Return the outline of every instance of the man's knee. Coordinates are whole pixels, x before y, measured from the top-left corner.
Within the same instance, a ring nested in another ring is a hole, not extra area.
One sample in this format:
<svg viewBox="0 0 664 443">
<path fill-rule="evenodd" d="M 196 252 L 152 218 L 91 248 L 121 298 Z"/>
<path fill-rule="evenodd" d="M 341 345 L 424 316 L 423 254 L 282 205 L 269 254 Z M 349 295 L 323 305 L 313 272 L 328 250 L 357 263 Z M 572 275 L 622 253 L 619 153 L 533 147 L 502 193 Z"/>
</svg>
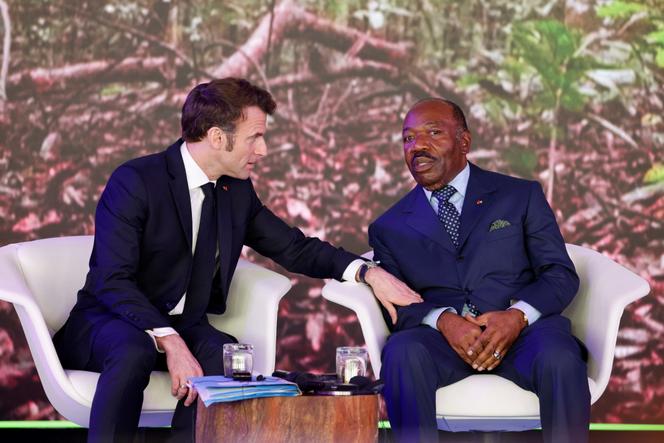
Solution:
<svg viewBox="0 0 664 443">
<path fill-rule="evenodd" d="M 238 342 L 235 338 L 227 334 L 217 330 L 208 325 L 205 325 L 194 330 L 185 331 L 182 335 L 193 356 L 195 357 L 201 366 L 205 375 L 214 375 L 223 374 L 223 348 L 224 344 Z"/>
<path fill-rule="evenodd" d="M 408 368 L 420 368 L 432 360 L 429 347 L 425 344 L 427 331 L 423 332 L 418 328 L 401 331 L 393 334 L 387 341 L 383 349 L 381 358 L 383 368 L 382 372 L 398 368 L 401 370 L 408 370 Z"/>
<path fill-rule="evenodd" d="M 194 353 L 195 358 L 197 359 L 202 368 L 205 375 L 223 375 L 223 344 L 216 343 L 215 341 L 206 341 L 197 346 L 197 348 Z"/>
<path fill-rule="evenodd" d="M 158 352 L 154 343 L 147 333 L 144 336 L 139 333 L 132 336 L 114 346 L 105 359 L 105 366 L 112 365 L 130 373 L 130 372 L 137 375 L 142 374 L 149 374 L 155 367 Z"/>
<path fill-rule="evenodd" d="M 536 371 L 542 375 L 549 376 L 557 376 L 569 379 L 573 377 L 587 379 L 587 368 L 586 364 L 581 357 L 580 351 L 570 347 L 552 346 L 538 354 L 534 361 Z"/>
</svg>

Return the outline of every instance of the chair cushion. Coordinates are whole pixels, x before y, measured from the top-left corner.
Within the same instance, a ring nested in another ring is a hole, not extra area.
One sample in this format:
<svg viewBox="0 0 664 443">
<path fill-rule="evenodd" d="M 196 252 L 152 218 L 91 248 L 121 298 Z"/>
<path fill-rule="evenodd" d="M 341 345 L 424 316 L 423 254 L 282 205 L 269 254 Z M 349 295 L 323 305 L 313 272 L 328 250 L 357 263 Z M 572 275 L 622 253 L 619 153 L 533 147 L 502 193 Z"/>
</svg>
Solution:
<svg viewBox="0 0 664 443">
<path fill-rule="evenodd" d="M 154 371 L 151 375 L 149 384 L 144 392 L 144 399 L 142 408 L 143 412 L 150 411 L 171 411 L 175 409 L 177 402 L 176 398 L 172 396 L 170 392 L 171 386 L 171 380 L 168 372 L 158 371 Z M 77 392 L 84 398 L 89 401 L 88 407 L 91 405 L 100 373 L 76 370 L 65 370 L 66 373 Z"/>
<path fill-rule="evenodd" d="M 485 417 L 524 417 L 539 416 L 539 405 L 538 398 L 534 393 L 521 388 L 511 381 L 496 375 L 488 374 L 480 374 L 470 376 L 453 384 L 437 390 L 436 395 L 436 416 Z M 592 379 L 588 379 L 591 394 L 595 388 L 595 384 Z"/>
</svg>

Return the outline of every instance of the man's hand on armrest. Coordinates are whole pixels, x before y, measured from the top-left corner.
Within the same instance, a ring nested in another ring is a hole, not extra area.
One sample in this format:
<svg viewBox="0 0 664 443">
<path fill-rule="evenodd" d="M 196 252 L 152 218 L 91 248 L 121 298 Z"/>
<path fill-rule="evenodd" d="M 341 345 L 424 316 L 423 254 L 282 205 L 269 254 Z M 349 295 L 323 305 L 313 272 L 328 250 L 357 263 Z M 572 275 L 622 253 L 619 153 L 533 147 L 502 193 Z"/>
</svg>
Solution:
<svg viewBox="0 0 664 443">
<path fill-rule="evenodd" d="M 191 353 L 183 339 L 178 334 L 172 334 L 161 337 L 155 337 L 158 347 L 164 350 L 166 354 L 168 368 L 172 384 L 171 393 L 179 400 L 186 397 L 185 406 L 189 406 L 196 400 L 196 391 L 187 385 L 188 378 L 204 376 L 201 366 Z"/>
<path fill-rule="evenodd" d="M 375 296 L 388 312 L 394 325 L 397 321 L 397 313 L 394 305 L 405 306 L 415 303 L 419 303 L 423 301 L 422 297 L 411 289 L 404 283 L 386 271 L 379 267 L 375 267 L 366 271 L 365 280 L 372 289 Z"/>
</svg>

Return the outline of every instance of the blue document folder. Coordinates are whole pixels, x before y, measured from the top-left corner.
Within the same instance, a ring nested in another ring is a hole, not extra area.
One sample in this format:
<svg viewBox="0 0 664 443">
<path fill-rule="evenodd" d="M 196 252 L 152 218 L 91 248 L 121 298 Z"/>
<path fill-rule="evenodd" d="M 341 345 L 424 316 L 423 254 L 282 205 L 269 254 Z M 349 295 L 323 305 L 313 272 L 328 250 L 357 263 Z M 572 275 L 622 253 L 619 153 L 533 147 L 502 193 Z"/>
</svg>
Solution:
<svg viewBox="0 0 664 443">
<path fill-rule="evenodd" d="M 231 378 L 220 376 L 205 376 L 203 377 L 195 377 L 188 379 L 192 386 L 197 392 L 206 407 L 219 402 L 230 402 L 254 398 L 283 396 L 290 397 L 301 395 L 301 392 L 296 384 L 276 377 L 265 377 L 265 379 L 257 382 L 255 378 L 251 381 L 236 381 Z"/>
</svg>

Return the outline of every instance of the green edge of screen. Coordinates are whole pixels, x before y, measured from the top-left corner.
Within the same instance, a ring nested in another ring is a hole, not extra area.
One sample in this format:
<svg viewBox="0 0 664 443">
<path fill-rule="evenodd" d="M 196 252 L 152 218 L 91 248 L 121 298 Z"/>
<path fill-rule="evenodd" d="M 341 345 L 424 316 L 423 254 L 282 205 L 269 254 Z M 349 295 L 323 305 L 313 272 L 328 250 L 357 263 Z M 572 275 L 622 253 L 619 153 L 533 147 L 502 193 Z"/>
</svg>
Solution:
<svg viewBox="0 0 664 443">
<path fill-rule="evenodd" d="M 80 428 L 81 427 L 69 421 L 62 421 L 55 420 L 51 421 L 0 421 L 0 429 L 70 429 Z M 664 424 L 625 424 L 603 423 L 590 423 L 590 429 L 594 431 L 664 431 Z M 390 425 L 388 421 L 379 421 L 378 425 L 379 429 L 389 429 Z"/>
<path fill-rule="evenodd" d="M 611 423 L 590 423 L 590 430 L 595 431 L 664 431 L 664 424 L 633 424 Z M 390 425 L 388 421 L 379 421 L 378 425 L 379 429 L 390 429 Z"/>
</svg>

